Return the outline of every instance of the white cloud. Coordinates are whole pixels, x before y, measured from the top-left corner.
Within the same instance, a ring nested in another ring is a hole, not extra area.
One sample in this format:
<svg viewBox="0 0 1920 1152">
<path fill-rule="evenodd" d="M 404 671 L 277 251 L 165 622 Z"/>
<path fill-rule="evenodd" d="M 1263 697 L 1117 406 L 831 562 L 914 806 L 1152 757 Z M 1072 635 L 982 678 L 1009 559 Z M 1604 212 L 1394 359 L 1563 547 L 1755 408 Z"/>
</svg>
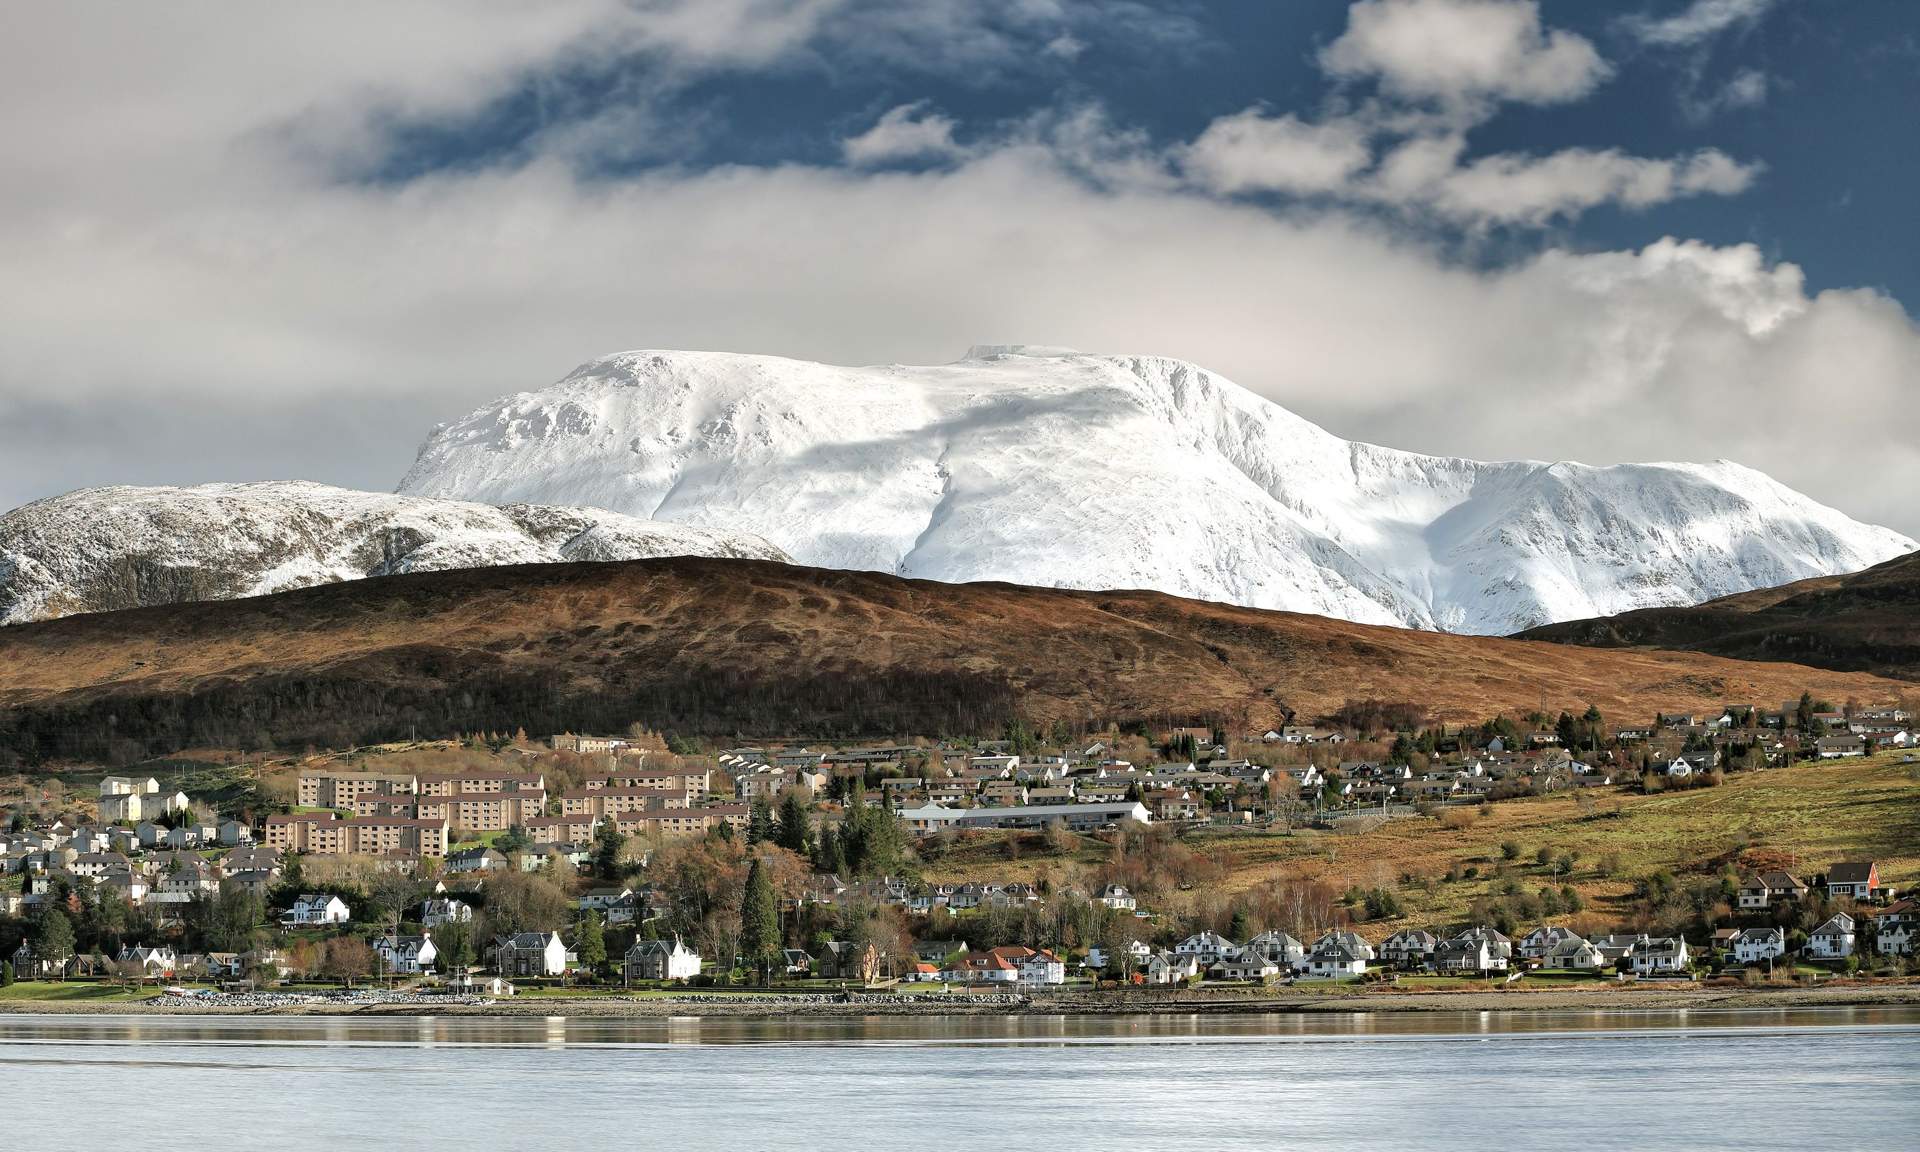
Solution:
<svg viewBox="0 0 1920 1152">
<path fill-rule="evenodd" d="M 1332 75 L 1347 78 L 1378 78 L 1383 91 L 1395 96 L 1464 108 L 1490 99 L 1549 105 L 1584 98 L 1612 72 L 1588 39 L 1560 29 L 1543 29 L 1537 4 L 1530 0 L 1361 0 L 1350 7 L 1348 29 L 1320 53 L 1320 64 Z"/>
<path fill-rule="evenodd" d="M 1495 154 L 1460 163 L 1463 141 L 1456 137 L 1417 138 L 1402 145 L 1383 162 L 1380 179 L 1365 191 L 1385 202 L 1424 208 L 1461 223 L 1542 225 L 1556 218 L 1570 218 L 1604 203 L 1637 209 L 1679 198 L 1705 194 L 1730 195 L 1746 190 L 1758 173 L 1758 165 L 1740 163 L 1711 148 L 1673 159 L 1636 157 L 1614 150 L 1567 149 L 1541 156 Z"/>
<path fill-rule="evenodd" d="M 1181 162 L 1189 177 L 1216 192 L 1230 194 L 1251 191 L 1279 191 L 1295 193 L 1321 193 L 1338 191 L 1372 161 L 1368 133 L 1353 120 L 1333 120 L 1317 124 L 1305 123 L 1291 114 L 1272 116 L 1256 107 L 1215 120 L 1181 153 Z"/>
<path fill-rule="evenodd" d="M 697 17 L 727 4 L 674 8 L 689 25 L 623 26 L 663 5 L 418 6 L 383 39 L 325 9 L 299 9 L 302 36 L 267 20 L 267 6 L 169 9 L 164 18 L 114 4 L 92 29 L 49 29 L 0 41 L 0 242 L 8 272 L 0 281 L 0 506 L 81 484 L 302 477 L 389 488 L 429 427 L 495 395 L 550 381 L 593 354 L 646 345 L 754 350 L 842 362 L 939 361 L 1001 334 L 1092 349 L 1186 356 L 1350 435 L 1433 452 L 1606 460 L 1724 456 L 1759 467 L 1853 513 L 1919 532 L 1920 453 L 1895 431 L 1920 377 L 1920 335 L 1896 302 L 1868 290 L 1807 293 L 1797 269 L 1744 246 L 1717 248 L 1675 239 L 1624 252 L 1558 252 L 1484 269 L 1366 215 L 1270 213 L 1175 180 L 1162 145 L 1112 126 L 1090 105 L 1039 118 L 928 172 L 744 165 L 587 180 L 563 154 L 387 184 L 345 183 L 315 160 L 375 136 L 386 109 L 467 109 L 616 34 L 712 54 L 769 50 L 731 42 Z M 1706 154 L 1670 160 L 1657 178 L 1618 157 L 1535 171 L 1551 158 L 1506 160 L 1479 173 L 1472 198 L 1452 183 L 1476 167 L 1447 137 L 1420 137 L 1360 174 L 1408 199 L 1537 212 L 1595 186 L 1619 198 L 1731 189 L 1745 169 Z M 726 10 L 816 21 L 838 13 L 739 3 Z M 33 8 L 47 20 L 90 9 Z M 1818 403 L 1818 431 L 1795 415 Z"/>
<path fill-rule="evenodd" d="M 926 110 L 926 101 L 897 106 L 889 110 L 867 131 L 842 141 L 842 153 L 850 164 L 867 166 L 905 160 L 954 157 L 961 151 L 952 137 L 956 122 L 949 117 Z"/>
<path fill-rule="evenodd" d="M 1662 47 L 1684 47 L 1698 44 L 1714 37 L 1737 25 L 1748 24 L 1759 19 L 1775 4 L 1776 0 L 1695 0 L 1691 5 L 1677 14 L 1662 18 L 1640 15 L 1627 17 L 1620 22 L 1632 34 L 1643 42 Z"/>
</svg>

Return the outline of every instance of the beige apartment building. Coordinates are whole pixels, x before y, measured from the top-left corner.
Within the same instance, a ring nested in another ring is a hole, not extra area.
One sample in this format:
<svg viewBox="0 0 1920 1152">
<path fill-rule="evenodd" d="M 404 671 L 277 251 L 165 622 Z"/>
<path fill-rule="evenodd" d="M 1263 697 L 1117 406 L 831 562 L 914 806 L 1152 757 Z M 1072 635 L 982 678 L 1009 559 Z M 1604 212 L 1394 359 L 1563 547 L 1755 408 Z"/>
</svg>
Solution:
<svg viewBox="0 0 1920 1152">
<path fill-rule="evenodd" d="M 398 817 L 357 817 L 345 820 L 331 812 L 270 815 L 265 824 L 265 843 L 284 852 L 304 852 L 319 855 L 383 855 L 401 853 L 432 857 L 445 856 L 448 845 L 448 826 L 445 821 Z"/>
<path fill-rule="evenodd" d="M 724 824 L 738 831 L 745 830 L 751 811 L 747 805 L 729 804 L 694 808 L 661 806 L 622 812 L 608 817 L 623 835 L 649 837 L 657 834 L 665 838 L 701 835 Z"/>
<path fill-rule="evenodd" d="M 476 771 L 472 772 L 407 775 L 372 773 L 311 773 L 300 776 L 297 792 L 300 807 L 345 809 L 358 818 L 409 819 L 445 822 L 449 827 L 476 832 L 504 830 L 545 814 L 547 795 L 542 774 Z"/>
<path fill-rule="evenodd" d="M 345 809 L 358 812 L 362 799 L 404 797 L 411 797 L 417 790 L 416 778 L 412 775 L 368 772 L 329 772 L 325 773 L 302 773 L 297 780 L 297 806 Z"/>
<path fill-rule="evenodd" d="M 703 768 L 684 768 L 678 769 L 646 768 L 643 764 L 620 768 L 605 778 L 587 781 L 584 788 L 590 791 L 608 789 L 639 789 L 680 796 L 689 804 L 698 804 L 709 797 L 711 770 Z"/>
</svg>

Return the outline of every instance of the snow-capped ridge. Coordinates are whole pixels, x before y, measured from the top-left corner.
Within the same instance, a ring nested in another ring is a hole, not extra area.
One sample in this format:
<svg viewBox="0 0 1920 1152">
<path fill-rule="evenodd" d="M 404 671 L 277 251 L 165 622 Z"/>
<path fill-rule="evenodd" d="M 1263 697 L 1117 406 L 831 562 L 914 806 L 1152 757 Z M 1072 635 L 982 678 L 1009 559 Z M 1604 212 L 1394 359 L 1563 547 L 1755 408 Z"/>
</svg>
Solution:
<svg viewBox="0 0 1920 1152">
<path fill-rule="evenodd" d="M 937 366 L 841 367 L 769 356 L 652 350 L 622 353 L 579 367 L 555 385 L 498 399 L 433 434 L 400 491 L 501 503 L 524 500 L 594 506 L 678 523 L 756 532 L 805 563 L 952 580 L 993 579 L 1048 586 L 1153 588 L 1187 596 L 1426 628 L 1505 633 L 1542 623 L 1696 600 L 1822 574 L 1854 570 L 1915 549 L 1913 540 L 1848 518 L 1735 463 L 1584 465 L 1572 461 L 1484 463 L 1346 441 L 1197 364 L 1158 356 L 1090 355 L 1036 345 L 975 345 L 963 361 Z"/>
<path fill-rule="evenodd" d="M 371 576 L 512 564 L 696 555 L 788 560 L 784 553 L 759 538 L 592 509 L 514 503 L 503 507 L 382 493 L 357 492 L 309 482 L 292 481 L 171 488 L 110 487 L 86 489 L 31 503 L 0 516 L 0 624 L 12 624 L 81 612 L 262 594 Z"/>
</svg>

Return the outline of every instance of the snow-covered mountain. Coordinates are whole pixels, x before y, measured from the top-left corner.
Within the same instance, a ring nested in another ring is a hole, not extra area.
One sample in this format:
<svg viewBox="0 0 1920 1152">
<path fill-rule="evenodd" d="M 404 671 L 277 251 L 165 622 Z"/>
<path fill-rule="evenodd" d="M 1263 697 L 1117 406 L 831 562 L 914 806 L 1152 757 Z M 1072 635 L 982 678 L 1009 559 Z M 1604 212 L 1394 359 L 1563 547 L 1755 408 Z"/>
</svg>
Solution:
<svg viewBox="0 0 1920 1152">
<path fill-rule="evenodd" d="M 1348 442 L 1206 370 L 1177 360 L 1010 346 L 977 348 L 950 366 L 846 368 L 763 356 L 636 350 L 585 365 L 551 387 L 503 398 L 433 432 L 399 491 L 497 503 L 523 501 L 599 507 L 657 521 L 762 535 L 807 565 L 881 570 L 951 581 L 993 579 L 1048 586 L 1153 588 L 1186 596 L 1426 628 L 1493 634 L 1642 607 L 1692 603 L 1719 595 L 1865 567 L 1916 548 L 1912 539 L 1855 521 L 1736 464 L 1479 463 Z"/>
<path fill-rule="evenodd" d="M 680 555 L 789 559 L 761 538 L 593 509 L 515 504 L 506 507 L 348 490 L 301 481 L 170 488 L 104 487 L 30 503 L 0 517 L 0 624 L 144 605 L 246 596 L 383 574 L 569 560 L 613 560 Z"/>
</svg>

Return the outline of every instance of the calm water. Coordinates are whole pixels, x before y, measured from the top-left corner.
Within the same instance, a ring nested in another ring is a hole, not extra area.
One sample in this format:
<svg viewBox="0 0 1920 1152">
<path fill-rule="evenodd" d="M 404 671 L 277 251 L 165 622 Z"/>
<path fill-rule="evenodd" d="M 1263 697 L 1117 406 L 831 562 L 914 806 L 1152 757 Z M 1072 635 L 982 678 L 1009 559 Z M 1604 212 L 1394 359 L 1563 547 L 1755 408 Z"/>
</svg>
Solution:
<svg viewBox="0 0 1920 1152">
<path fill-rule="evenodd" d="M 1906 1148 L 1920 1126 L 1920 1009 L 1840 1009 L 1815 1011 L 1184 1017 L 871 1018 L 779 1021 L 0 1015 L 0 1148 L 127 1146 L 133 1101 L 143 1147 L 489 1149 L 507 1147 L 779 1150 L 829 1147 L 960 1148 L 1015 1141 L 1049 1149 L 1272 1149 L 1301 1143 L 1318 1149 L 1661 1148 Z M 210 1146 L 186 1133 L 230 1135 Z M 16 1142 L 30 1132 L 60 1139 Z"/>
</svg>

